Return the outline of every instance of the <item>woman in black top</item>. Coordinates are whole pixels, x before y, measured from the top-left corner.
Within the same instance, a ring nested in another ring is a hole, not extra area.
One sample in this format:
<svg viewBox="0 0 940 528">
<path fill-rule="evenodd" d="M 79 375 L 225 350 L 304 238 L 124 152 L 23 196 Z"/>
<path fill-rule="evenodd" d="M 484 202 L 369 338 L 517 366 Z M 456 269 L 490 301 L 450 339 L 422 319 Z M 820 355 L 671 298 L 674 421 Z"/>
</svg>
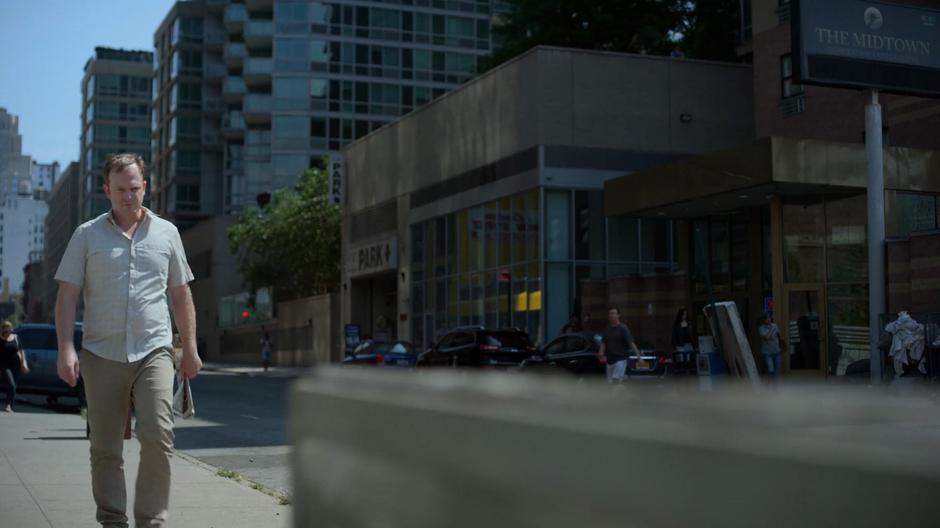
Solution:
<svg viewBox="0 0 940 528">
<path fill-rule="evenodd" d="M 688 319 L 688 311 L 684 308 L 680 308 L 677 313 L 674 323 L 672 335 L 672 342 L 674 350 L 674 356 L 678 366 L 684 370 L 691 368 L 691 362 L 692 354 L 696 347 L 696 337 L 692 324 Z"/>
<path fill-rule="evenodd" d="M 15 373 L 20 371 L 21 363 L 19 344 L 13 332 L 13 325 L 8 321 L 4 321 L 0 338 L 0 382 L 6 383 L 6 404 L 4 408 L 4 412 L 12 413 L 16 394 L 16 390 Z"/>
</svg>

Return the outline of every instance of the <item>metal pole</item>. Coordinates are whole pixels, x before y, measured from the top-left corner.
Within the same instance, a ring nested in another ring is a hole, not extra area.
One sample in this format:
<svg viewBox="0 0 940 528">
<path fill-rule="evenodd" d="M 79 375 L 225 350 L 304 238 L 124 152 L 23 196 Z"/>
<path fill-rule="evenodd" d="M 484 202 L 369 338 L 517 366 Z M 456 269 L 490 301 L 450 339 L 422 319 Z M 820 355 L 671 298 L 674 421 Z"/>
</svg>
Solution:
<svg viewBox="0 0 940 528">
<path fill-rule="evenodd" d="M 878 90 L 871 90 L 869 104 L 865 107 L 866 125 L 867 182 L 868 240 L 869 310 L 871 384 L 880 384 L 882 377 L 882 356 L 878 347 L 880 331 L 879 316 L 885 312 L 884 247 L 885 230 L 882 120 L 881 108 L 878 101 Z"/>
</svg>

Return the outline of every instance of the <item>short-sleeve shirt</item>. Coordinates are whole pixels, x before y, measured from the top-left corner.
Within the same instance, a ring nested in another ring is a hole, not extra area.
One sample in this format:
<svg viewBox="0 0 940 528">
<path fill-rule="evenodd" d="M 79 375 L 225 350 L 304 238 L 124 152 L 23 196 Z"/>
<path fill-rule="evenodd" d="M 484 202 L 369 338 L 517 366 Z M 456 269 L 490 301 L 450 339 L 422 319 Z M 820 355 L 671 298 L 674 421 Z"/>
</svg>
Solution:
<svg viewBox="0 0 940 528">
<path fill-rule="evenodd" d="M 776 324 L 761 324 L 758 329 L 761 340 L 761 352 L 765 355 L 771 355 L 780 354 L 781 352 L 779 340 L 779 330 Z"/>
<path fill-rule="evenodd" d="M 130 239 L 118 228 L 109 212 L 79 226 L 72 235 L 55 275 L 55 280 L 75 284 L 83 289 L 84 305 L 83 348 L 103 358 L 123 362 L 136 362 L 158 348 L 173 346 L 167 290 L 186 284 L 194 278 L 187 261 L 179 233 L 174 225 L 145 209 L 146 217 Z"/>
<path fill-rule="evenodd" d="M 628 359 L 630 346 L 634 341 L 633 337 L 628 327 L 625 324 L 621 323 L 615 326 L 608 326 L 605 330 L 603 341 L 605 345 L 605 356 L 609 364 Z"/>
</svg>

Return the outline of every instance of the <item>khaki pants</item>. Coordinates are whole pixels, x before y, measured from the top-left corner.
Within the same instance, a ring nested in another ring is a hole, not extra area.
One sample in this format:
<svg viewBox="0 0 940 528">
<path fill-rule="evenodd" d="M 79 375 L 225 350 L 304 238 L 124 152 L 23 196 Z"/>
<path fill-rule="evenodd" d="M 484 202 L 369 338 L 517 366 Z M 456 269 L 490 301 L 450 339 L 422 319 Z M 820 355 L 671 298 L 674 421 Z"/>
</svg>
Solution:
<svg viewBox="0 0 940 528">
<path fill-rule="evenodd" d="M 97 508 L 97 521 L 105 526 L 128 526 L 123 453 L 123 435 L 132 392 L 136 419 L 136 431 L 140 446 L 140 461 L 136 486 L 134 512 L 136 527 L 161 527 L 165 525 L 168 509 L 170 485 L 170 470 L 169 455 L 174 441 L 173 428 L 172 395 L 174 369 L 173 358 L 169 349 L 160 348 L 135 363 L 118 362 L 105 359 L 83 349 L 80 360 L 81 374 L 84 380 L 91 449 L 92 489 Z"/>
</svg>

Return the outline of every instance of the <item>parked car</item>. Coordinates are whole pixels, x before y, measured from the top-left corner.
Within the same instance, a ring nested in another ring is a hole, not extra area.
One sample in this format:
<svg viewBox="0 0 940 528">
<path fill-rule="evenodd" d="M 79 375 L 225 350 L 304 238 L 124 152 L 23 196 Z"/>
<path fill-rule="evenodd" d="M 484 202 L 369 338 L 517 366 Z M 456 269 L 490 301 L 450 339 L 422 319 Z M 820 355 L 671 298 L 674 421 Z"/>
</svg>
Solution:
<svg viewBox="0 0 940 528">
<path fill-rule="evenodd" d="M 489 330 L 481 326 L 455 328 L 448 333 L 418 357 L 418 366 L 485 367 L 517 367 L 527 358 L 537 352 L 527 333 L 516 328 Z"/>
<path fill-rule="evenodd" d="M 409 341 L 395 340 L 385 341 L 367 340 L 360 344 L 343 360 L 343 364 L 388 366 L 412 368 L 416 365 L 418 354 L 413 345 Z"/>
<path fill-rule="evenodd" d="M 77 398 L 80 406 L 84 407 L 85 401 L 83 381 L 80 377 L 76 387 L 70 387 L 58 377 L 57 370 L 58 347 L 56 331 L 54 325 L 46 324 L 28 323 L 17 327 L 14 331 L 22 348 L 24 349 L 30 372 L 25 375 L 20 374 L 17 380 L 17 391 L 21 393 L 41 394 L 47 396 L 48 403 L 55 403 L 58 398 L 64 396 Z M 82 342 L 82 325 L 78 322 L 75 326 L 74 339 L 76 351 L 80 351 Z"/>
<path fill-rule="evenodd" d="M 579 377 L 590 376 L 606 376 L 606 363 L 601 363 L 598 357 L 602 337 L 598 334 L 585 332 L 564 334 L 557 337 L 551 341 L 537 354 L 525 360 L 522 365 L 522 370 L 539 372 L 548 371 L 563 371 Z M 628 359 L 627 377 L 664 377 L 672 364 L 672 358 L 667 355 L 658 353 L 652 345 L 638 339 L 636 343 L 641 356 L 647 363 L 647 368 L 636 368 L 636 356 L 632 354 Z"/>
</svg>

